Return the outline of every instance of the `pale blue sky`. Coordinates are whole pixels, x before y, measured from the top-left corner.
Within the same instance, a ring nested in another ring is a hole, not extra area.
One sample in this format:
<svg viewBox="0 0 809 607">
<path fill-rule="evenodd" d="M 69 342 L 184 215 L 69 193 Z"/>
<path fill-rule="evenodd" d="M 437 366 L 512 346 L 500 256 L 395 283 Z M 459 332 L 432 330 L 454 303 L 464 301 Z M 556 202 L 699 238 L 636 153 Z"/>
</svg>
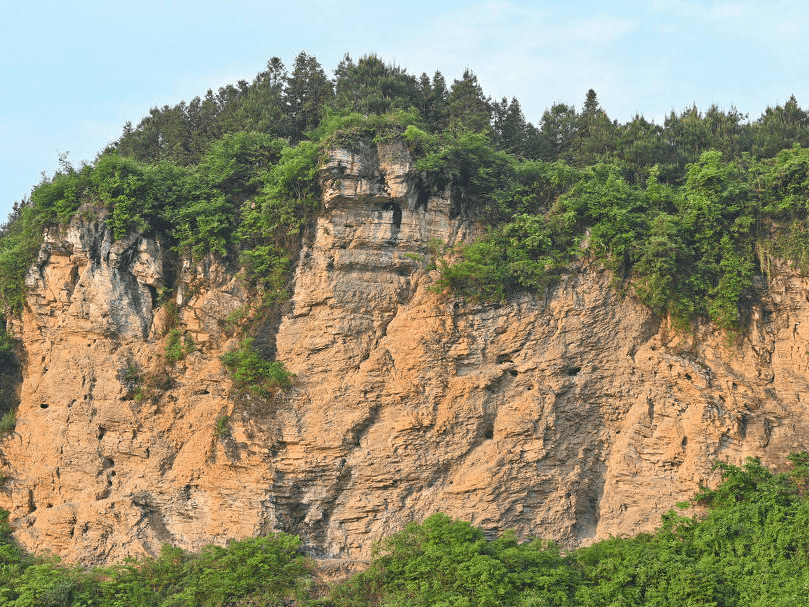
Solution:
<svg viewBox="0 0 809 607">
<path fill-rule="evenodd" d="M 588 88 L 595 88 L 608 115 L 624 122 L 637 112 L 659 122 L 672 109 L 679 111 L 695 102 L 703 110 L 713 103 L 727 110 L 732 104 L 755 120 L 767 106 L 782 103 L 793 93 L 803 107 L 809 107 L 808 63 L 809 10 L 803 2 L 789 0 L 764 2 L 670 0 L 615 2 L 497 1 L 365 2 L 322 0 L 301 3 L 242 0 L 223 2 L 144 0 L 136 3 L 83 0 L 74 3 L 41 0 L 35 3 L 0 3 L 0 153 L 0 217 L 5 218 L 13 202 L 28 194 L 44 171 L 50 175 L 58 165 L 58 153 L 67 152 L 73 164 L 88 160 L 119 135 L 125 120 L 136 124 L 152 105 L 174 104 L 240 79 L 250 80 L 275 55 L 289 65 L 300 50 L 315 55 L 329 73 L 347 51 L 355 58 L 371 52 L 416 74 L 441 70 L 449 83 L 468 67 L 476 73 L 487 95 L 518 97 L 529 120 L 536 124 L 545 109 L 558 100 L 580 106 Z"/>
</svg>

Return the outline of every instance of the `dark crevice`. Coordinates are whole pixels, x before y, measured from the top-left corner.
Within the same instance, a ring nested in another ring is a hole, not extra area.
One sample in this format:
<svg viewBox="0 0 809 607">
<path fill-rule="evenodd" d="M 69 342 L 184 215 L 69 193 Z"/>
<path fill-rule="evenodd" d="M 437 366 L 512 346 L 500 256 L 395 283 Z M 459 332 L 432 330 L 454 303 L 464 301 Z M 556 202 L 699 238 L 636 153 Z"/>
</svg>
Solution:
<svg viewBox="0 0 809 607">
<path fill-rule="evenodd" d="M 401 207 L 397 202 L 389 201 L 381 208 L 385 211 L 393 210 L 393 225 L 396 231 L 400 230 L 402 218 L 402 211 Z"/>
<path fill-rule="evenodd" d="M 769 443 L 772 435 L 772 431 L 774 427 L 773 421 L 765 417 L 763 426 L 764 432 L 764 436 L 762 442 L 761 440 L 762 447 L 766 447 Z"/>
<path fill-rule="evenodd" d="M 598 455 L 597 450 L 587 456 L 584 463 L 593 472 L 589 478 L 583 480 L 576 493 L 575 505 L 574 509 L 575 513 L 574 536 L 579 543 L 595 536 L 600 516 L 600 502 L 604 492 L 606 465 L 602 462 L 593 461 Z"/>
<path fill-rule="evenodd" d="M 395 203 L 393 211 L 393 222 L 396 229 L 399 230 L 401 226 L 402 216 L 402 212 L 401 207 Z"/>
<path fill-rule="evenodd" d="M 274 361 L 277 349 L 276 340 L 282 317 L 292 309 L 291 297 L 279 297 L 268 305 L 262 306 L 253 323 L 250 337 L 254 338 L 254 346 L 265 359 Z M 284 244 L 284 249 L 289 253 L 290 261 L 286 273 L 286 284 L 285 289 L 289 294 L 294 293 L 295 289 L 294 281 L 296 268 L 306 241 L 310 242 L 314 238 L 316 221 L 312 219 L 308 223 L 302 235 L 290 236 Z"/>
<path fill-rule="evenodd" d="M 490 414 L 486 414 L 481 421 L 478 430 L 479 436 L 483 435 L 482 436 L 485 440 L 489 440 L 493 439 L 494 431 L 494 417 Z"/>
<path fill-rule="evenodd" d="M 24 352 L 17 342 L 11 342 L 16 346 L 12 349 L 0 351 L 0 417 L 9 411 L 17 410 L 20 400 L 20 390 L 23 380 L 20 353 L 24 356 Z M 0 336 L 5 335 L 5 319 L 0 314 Z"/>
<path fill-rule="evenodd" d="M 159 540 L 168 543 L 174 543 L 175 539 L 167 527 L 162 512 L 150 493 L 145 491 L 141 491 L 132 496 L 132 504 L 141 510 L 141 518 L 134 526 L 138 526 L 142 521 L 146 520 L 149 526 Z"/>
<path fill-rule="evenodd" d="M 415 210 L 424 209 L 426 211 L 430 193 L 427 183 L 420 177 L 419 177 L 415 184 L 416 197 Z"/>
<path fill-rule="evenodd" d="M 455 219 L 461 215 L 463 208 L 463 195 L 460 189 L 453 184 L 450 191 L 450 219 Z"/>
<path fill-rule="evenodd" d="M 152 285 L 146 285 L 146 286 L 150 294 L 152 305 L 151 304 L 152 310 L 159 305 L 159 299 L 157 289 Z"/>
</svg>

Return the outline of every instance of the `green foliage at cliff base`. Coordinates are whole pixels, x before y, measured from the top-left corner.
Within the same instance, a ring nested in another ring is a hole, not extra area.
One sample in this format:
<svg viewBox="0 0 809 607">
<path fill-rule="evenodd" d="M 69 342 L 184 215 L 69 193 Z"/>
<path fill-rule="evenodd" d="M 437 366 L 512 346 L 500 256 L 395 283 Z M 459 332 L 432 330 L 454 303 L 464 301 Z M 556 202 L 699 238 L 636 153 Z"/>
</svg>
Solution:
<svg viewBox="0 0 809 607">
<path fill-rule="evenodd" d="M 334 607 L 394 606 L 523 606 L 594 607 L 639 606 L 672 607 L 712 605 L 716 607 L 809 605 L 809 539 L 805 532 L 809 519 L 809 453 L 791 455 L 792 470 L 776 475 L 751 458 L 741 467 L 717 463 L 723 478 L 716 490 L 702 489 L 693 500 L 664 515 L 659 531 L 630 538 L 612 538 L 565 554 L 551 543 L 536 540 L 519 544 L 509 532 L 490 540 L 482 530 L 438 514 L 414 525 L 380 543 L 371 567 L 336 588 L 319 604 Z M 699 508 L 691 517 L 682 508 Z"/>
<path fill-rule="evenodd" d="M 62 565 L 55 557 L 36 558 L 26 554 L 12 541 L 7 521 L 8 513 L 4 513 L 0 526 L 0 604 L 10 607 L 168 607 L 283 606 L 295 599 L 305 599 L 312 582 L 313 563 L 300 552 L 300 541 L 291 535 L 281 534 L 232 542 L 225 547 L 209 545 L 196 555 L 165 545 L 158 557 L 133 559 L 111 567 L 87 569 Z"/>
<path fill-rule="evenodd" d="M 158 557 L 136 559 L 110 567 L 91 569 L 61 565 L 56 558 L 28 556 L 12 539 L 6 512 L 0 518 L 0 602 L 11 607 L 232 607 L 297 605 L 318 605 L 322 607 L 441 606 L 486 607 L 633 607 L 680 607 L 684 606 L 747 607 L 796 606 L 809 604 L 809 496 L 809 453 L 791 455 L 791 470 L 777 475 L 750 458 L 742 467 L 718 463 L 723 479 L 715 490 L 703 488 L 693 499 L 666 514 L 657 533 L 601 541 L 585 548 L 564 552 L 551 542 L 536 540 L 520 543 L 510 531 L 493 538 L 474 526 L 438 513 L 380 542 L 367 569 L 328 590 L 314 582 L 314 564 L 302 555 L 298 538 L 281 534 L 229 543 L 226 547 L 208 546 L 196 555 L 166 545 Z M 691 517 L 686 514 L 688 508 L 698 508 Z"/>
</svg>

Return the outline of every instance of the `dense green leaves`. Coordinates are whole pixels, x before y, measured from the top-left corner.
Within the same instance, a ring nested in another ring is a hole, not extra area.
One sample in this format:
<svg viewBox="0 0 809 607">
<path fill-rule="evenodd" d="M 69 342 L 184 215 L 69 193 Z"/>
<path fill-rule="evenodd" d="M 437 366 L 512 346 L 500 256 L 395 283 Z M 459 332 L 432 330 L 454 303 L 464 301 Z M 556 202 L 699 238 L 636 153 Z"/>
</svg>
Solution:
<svg viewBox="0 0 809 607">
<path fill-rule="evenodd" d="M 288 269 L 290 243 L 279 236 L 296 233 L 305 219 L 317 206 L 314 194 L 314 170 L 318 160 L 319 147 L 311 142 L 303 142 L 294 147 L 274 136 L 251 130 L 226 135 L 212 143 L 197 165 L 179 166 L 167 161 L 147 163 L 111 152 L 101 155 L 94 164 L 75 170 L 67 165 L 50 180 L 45 180 L 33 192 L 31 201 L 19 206 L 15 216 L 2 230 L 0 245 L 0 297 L 4 310 L 14 313 L 22 307 L 24 276 L 33 261 L 47 227 L 67 222 L 81 207 L 82 216 L 92 220 L 103 216 L 116 239 L 134 231 L 160 239 L 178 253 L 198 259 L 210 252 L 225 258 L 240 250 L 247 259 L 255 248 L 274 246 L 275 262 L 264 259 L 264 267 L 250 266 L 257 286 L 279 289 L 283 286 L 283 275 Z"/>
<path fill-rule="evenodd" d="M 407 74 L 405 70 L 399 67 L 386 64 L 375 54 L 362 56 L 356 64 L 347 54 L 335 69 L 336 91 L 335 108 L 342 112 L 352 112 L 365 115 L 376 114 L 384 114 L 393 109 L 401 109 L 406 110 L 411 107 L 419 107 L 423 105 L 423 93 L 414 76 Z"/>
<path fill-rule="evenodd" d="M 252 337 L 243 340 L 237 348 L 228 351 L 222 357 L 222 361 L 231 372 L 237 388 L 250 392 L 261 397 L 267 397 L 278 388 L 287 388 L 291 385 L 292 375 L 280 361 L 271 361 L 264 358 L 254 345 Z"/>
<path fill-rule="evenodd" d="M 457 182 L 450 160 L 473 158 L 466 165 L 481 168 L 468 183 L 483 183 L 486 187 L 474 189 L 474 196 L 489 199 L 478 206 L 508 218 L 473 244 L 460 247 L 436 261 L 441 275 L 438 285 L 451 287 L 462 295 L 497 300 L 516 290 L 542 288 L 551 276 L 582 255 L 589 255 L 611 270 L 619 284 L 631 288 L 647 305 L 685 325 L 697 315 L 708 318 L 722 328 L 735 329 L 740 326 L 743 303 L 750 294 L 755 272 L 767 271 L 771 258 L 791 260 L 804 270 L 809 259 L 807 217 L 809 194 L 809 151 L 796 148 L 781 152 L 776 158 L 757 161 L 752 159 L 726 160 L 719 151 L 709 150 L 687 168 L 683 185 L 671 186 L 660 182 L 660 168 L 652 166 L 645 184 L 632 184 L 619 165 L 600 163 L 576 171 L 560 165 L 505 157 L 500 163 L 491 156 L 428 151 L 422 166 L 430 170 L 436 165 Z M 485 181 L 500 165 L 507 178 Z M 523 210 L 534 210 L 529 222 Z M 543 200 L 554 201 L 543 211 Z"/>
<path fill-rule="evenodd" d="M 300 553 L 300 539 L 284 534 L 253 538 L 231 543 L 226 547 L 209 545 L 198 554 L 189 554 L 177 548 L 164 546 L 159 556 L 128 561 L 119 565 L 91 570 L 61 565 L 56 558 L 35 559 L 23 553 L 10 537 L 6 513 L 2 515 L 0 526 L 0 599 L 8 607 L 224 607 L 232 606 L 279 607 L 306 596 L 311 583 L 312 563 Z"/>
<path fill-rule="evenodd" d="M 536 541 L 519 545 L 512 534 L 508 532 L 495 541 L 487 541 L 482 530 L 460 521 L 454 521 L 441 513 L 428 518 L 421 524 L 411 523 L 401 532 L 383 541 L 377 549 L 377 556 L 369 569 L 335 589 L 325 604 L 335 607 L 356 607 L 372 605 L 425 607 L 429 606 L 498 607 L 504 605 L 540 605 L 567 606 L 578 574 L 568 567 L 554 544 Z"/>
</svg>

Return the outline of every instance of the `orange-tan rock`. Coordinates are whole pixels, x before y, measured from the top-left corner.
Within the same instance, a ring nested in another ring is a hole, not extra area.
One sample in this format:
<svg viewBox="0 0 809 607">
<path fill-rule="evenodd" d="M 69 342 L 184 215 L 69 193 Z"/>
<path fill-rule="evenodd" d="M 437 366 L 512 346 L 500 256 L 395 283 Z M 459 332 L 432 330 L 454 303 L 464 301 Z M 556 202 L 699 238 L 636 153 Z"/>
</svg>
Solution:
<svg viewBox="0 0 809 607">
<path fill-rule="evenodd" d="M 475 234 L 473 223 L 455 210 L 446 195 L 421 189 L 404 146 L 393 141 L 356 153 L 335 149 L 322 170 L 323 212 L 307 235 L 295 272 L 293 295 L 273 333 L 261 336 L 296 376 L 291 389 L 268 400 L 237 394 L 218 357 L 240 338 L 231 332 L 233 317 L 250 303 L 236 270 L 212 259 L 176 266 L 157 242 L 135 235 L 115 243 L 103 220 L 75 219 L 65 231 L 51 230 L 27 281 L 28 301 L 22 318 L 11 327 L 24 344 L 24 373 L 16 431 L 2 441 L 0 507 L 9 508 L 17 539 L 30 550 L 52 550 L 71 562 L 100 563 L 157 551 L 165 541 L 187 548 L 278 530 L 298 533 L 314 555 L 364 558 L 375 540 L 440 510 L 495 532 L 512 527 L 521 537 L 542 536 L 571 546 L 603 537 L 654 529 L 662 513 L 716 478 L 710 468 L 715 459 L 740 463 L 749 455 L 779 466 L 788 452 L 809 448 L 809 280 L 782 267 L 759 285 L 760 301 L 752 306 L 746 334 L 735 341 L 705 325 L 688 334 L 677 333 L 632 298 L 619 296 L 606 273 L 586 264 L 541 296 L 523 296 L 502 304 L 470 304 L 430 289 L 438 275 L 425 269 L 426 243 L 436 238 L 451 243 Z M 174 327 L 197 348 L 172 365 L 165 361 L 165 343 Z"/>
</svg>

